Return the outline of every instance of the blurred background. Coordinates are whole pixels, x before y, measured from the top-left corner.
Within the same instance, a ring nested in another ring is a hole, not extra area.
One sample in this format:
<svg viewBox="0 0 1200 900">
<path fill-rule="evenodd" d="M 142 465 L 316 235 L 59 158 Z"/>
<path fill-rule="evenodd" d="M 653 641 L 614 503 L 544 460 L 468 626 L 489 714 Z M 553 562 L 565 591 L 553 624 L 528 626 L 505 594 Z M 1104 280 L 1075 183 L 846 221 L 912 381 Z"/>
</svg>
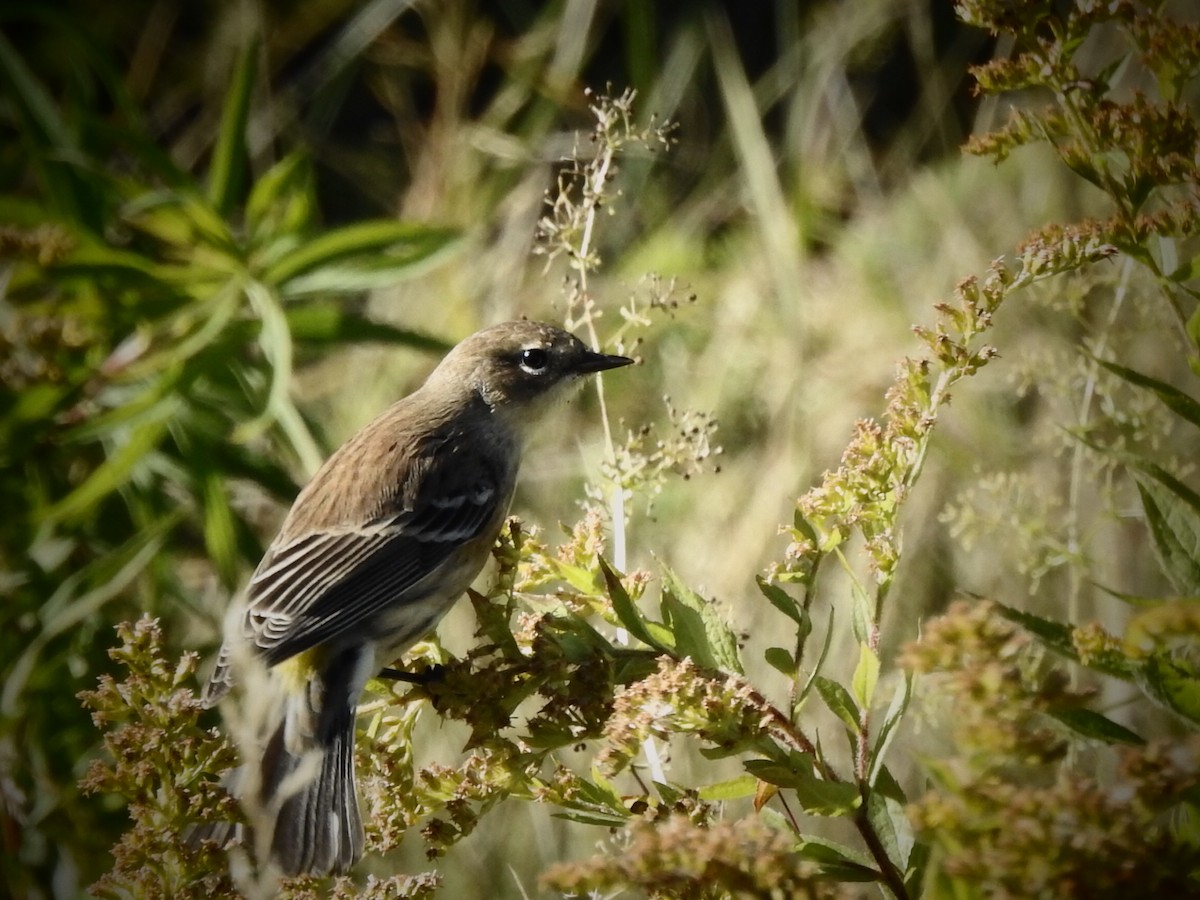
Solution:
<svg viewBox="0 0 1200 900">
<path fill-rule="evenodd" d="M 565 265 L 533 255 L 535 228 L 567 156 L 587 156 L 591 117 L 585 92 L 636 90 L 635 117 L 678 123 L 670 150 L 623 157 L 596 241 L 603 265 L 590 282 L 602 336 L 615 334 L 632 296 L 645 307 L 653 273 L 675 281 L 678 308 L 651 311 L 636 351 L 645 363 L 606 380 L 615 438 L 651 423 L 655 440 L 671 436 L 668 406 L 713 416 L 722 453 L 693 478 L 667 478 L 656 496 L 634 498 L 628 528 L 631 567 L 666 561 L 697 589 L 720 600 L 758 660 L 761 600 L 752 580 L 783 552 L 777 526 L 790 521 L 796 497 L 838 460 L 856 418 L 880 414 L 897 359 L 919 351 L 909 326 L 932 320 L 931 306 L 1039 225 L 1098 212 L 1098 195 L 1036 147 L 999 166 L 960 154 L 966 135 L 1000 125 L 1008 106 L 974 96 L 966 67 L 1005 52 L 989 35 L 956 22 L 952 4 L 935 0 L 704 2 L 402 0 L 59 2 L 1 5 L 0 187 L 7 296 L 0 303 L 4 343 L 3 549 L 0 763 L 4 855 L 27 872 L 10 885 L 71 897 L 103 871 L 125 813 L 75 790 L 98 736 L 73 695 L 106 669 L 113 624 L 146 609 L 162 617 L 177 648 L 212 652 L 224 605 L 252 567 L 296 489 L 322 456 L 427 374 L 444 348 L 482 326 L 517 316 L 563 321 Z M 956 397 L 910 513 L 905 580 L 895 597 L 885 657 L 959 589 L 1053 604 L 1065 582 L 1061 503 L 1070 482 L 1059 455 L 1085 298 L 1119 279 L 1117 268 L 1006 309 L 993 339 L 1002 358 Z M 445 865 L 448 896 L 532 896 L 546 863 L 587 852 L 603 835 L 558 826 L 544 809 L 520 809 L 486 822 Z M 514 512 L 554 536 L 557 522 L 571 523 L 603 457 L 596 399 L 587 393 L 546 427 L 530 452 Z M 271 266 L 319 237 L 367 220 L 407 223 L 410 243 L 378 278 L 288 280 Z M 1142 530 L 1117 520 L 1086 535 L 1103 580 L 1128 592 L 1147 591 Z M 467 646 L 473 622 L 459 607 L 441 629 L 451 648 Z M 455 735 L 435 730 L 430 756 L 455 757 Z M 241 110 L 243 155 L 225 139 Z M 515 854 L 503 831 L 532 835 Z M 1088 599 L 1082 613 L 1103 618 L 1107 608 Z M 426 867 L 414 841 L 411 868 Z"/>
</svg>

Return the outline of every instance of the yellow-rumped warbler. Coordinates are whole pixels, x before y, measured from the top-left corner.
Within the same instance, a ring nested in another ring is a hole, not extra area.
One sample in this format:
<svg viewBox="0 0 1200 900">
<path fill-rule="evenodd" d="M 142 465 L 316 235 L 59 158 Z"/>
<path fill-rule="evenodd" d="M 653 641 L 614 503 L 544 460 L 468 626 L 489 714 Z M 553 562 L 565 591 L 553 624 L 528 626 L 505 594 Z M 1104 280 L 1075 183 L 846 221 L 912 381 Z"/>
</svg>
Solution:
<svg viewBox="0 0 1200 900">
<path fill-rule="evenodd" d="M 244 705 L 252 747 L 243 746 L 244 763 L 236 785 L 263 848 L 286 874 L 344 872 L 362 855 L 364 838 L 355 785 L 353 756 L 355 707 L 366 682 L 434 626 L 480 571 L 504 521 L 514 491 L 523 441 L 539 414 L 585 375 L 629 364 L 631 359 L 594 352 L 571 334 L 549 325 L 519 320 L 480 331 L 455 346 L 418 390 L 393 405 L 335 452 L 302 491 L 226 623 L 225 640 L 203 699 L 210 707 L 228 693 L 236 675 L 266 668 L 269 700 Z M 222 829 L 212 827 L 200 837 L 218 837 Z"/>
</svg>

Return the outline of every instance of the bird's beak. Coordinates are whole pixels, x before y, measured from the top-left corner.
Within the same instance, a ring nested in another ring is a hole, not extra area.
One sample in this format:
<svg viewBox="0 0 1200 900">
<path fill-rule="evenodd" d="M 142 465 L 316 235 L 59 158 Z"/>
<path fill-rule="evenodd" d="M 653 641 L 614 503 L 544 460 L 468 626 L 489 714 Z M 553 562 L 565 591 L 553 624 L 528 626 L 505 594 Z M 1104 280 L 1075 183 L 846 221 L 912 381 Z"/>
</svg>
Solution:
<svg viewBox="0 0 1200 900">
<path fill-rule="evenodd" d="M 634 364 L 634 360 L 623 356 L 602 354 L 589 350 L 576 366 L 576 370 L 583 375 L 607 370 Z"/>
</svg>

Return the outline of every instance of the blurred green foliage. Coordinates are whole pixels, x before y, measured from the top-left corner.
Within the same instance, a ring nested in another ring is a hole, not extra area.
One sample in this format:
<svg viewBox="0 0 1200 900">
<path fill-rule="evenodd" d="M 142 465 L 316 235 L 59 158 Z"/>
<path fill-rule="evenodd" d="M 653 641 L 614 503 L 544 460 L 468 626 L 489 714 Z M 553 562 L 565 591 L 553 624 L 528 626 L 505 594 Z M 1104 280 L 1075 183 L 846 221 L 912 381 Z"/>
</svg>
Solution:
<svg viewBox="0 0 1200 900">
<path fill-rule="evenodd" d="M 319 218 L 309 160 L 297 150 L 250 179 L 246 138 L 261 47 L 249 40 L 230 76 L 207 166 L 192 172 L 180 167 L 157 145 L 132 97 L 105 65 L 104 48 L 86 41 L 70 86 L 87 98 L 58 97 L 26 54 L 0 35 L 6 126 L 20 142 L 23 165 L 10 167 L 0 202 L 4 297 L 0 312 L 4 373 L 0 420 L 3 583 L 6 599 L 0 649 L 4 673 L 0 709 L 0 748 L 13 805 L 4 807 L 6 852 L 45 876 L 69 853 L 86 872 L 101 850 L 78 835 L 111 833 L 118 820 L 80 799 L 73 782 L 93 745 L 87 720 L 62 686 L 104 665 L 107 624 L 141 607 L 176 619 L 208 590 L 230 591 L 263 550 L 254 497 L 287 503 L 296 491 L 296 477 L 318 466 L 324 451 L 291 394 L 295 357 L 362 340 L 438 350 L 439 341 L 363 317 L 354 293 L 395 282 L 452 246 L 456 231 L 389 219 L 365 220 L 329 230 Z M 47 12 L 47 27 L 63 26 L 63 47 L 82 34 Z M 14 894 L 31 889 L 15 875 Z"/>
</svg>

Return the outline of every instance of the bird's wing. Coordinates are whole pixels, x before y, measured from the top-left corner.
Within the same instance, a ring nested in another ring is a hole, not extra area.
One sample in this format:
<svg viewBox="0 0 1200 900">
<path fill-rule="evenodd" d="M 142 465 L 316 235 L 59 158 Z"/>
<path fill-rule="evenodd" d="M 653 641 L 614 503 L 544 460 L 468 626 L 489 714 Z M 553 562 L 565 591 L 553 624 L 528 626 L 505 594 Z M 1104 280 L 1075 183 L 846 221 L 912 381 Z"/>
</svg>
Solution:
<svg viewBox="0 0 1200 900">
<path fill-rule="evenodd" d="M 248 587 L 242 633 L 270 666 L 340 635 L 394 603 L 420 599 L 434 592 L 438 570 L 462 543 L 481 536 L 504 512 L 511 489 L 486 469 L 470 482 L 452 472 L 438 472 L 435 468 L 425 482 L 435 487 L 361 525 L 312 530 L 277 539 L 261 562 Z M 457 471 L 472 471 L 472 466 L 458 466 Z"/>
</svg>

